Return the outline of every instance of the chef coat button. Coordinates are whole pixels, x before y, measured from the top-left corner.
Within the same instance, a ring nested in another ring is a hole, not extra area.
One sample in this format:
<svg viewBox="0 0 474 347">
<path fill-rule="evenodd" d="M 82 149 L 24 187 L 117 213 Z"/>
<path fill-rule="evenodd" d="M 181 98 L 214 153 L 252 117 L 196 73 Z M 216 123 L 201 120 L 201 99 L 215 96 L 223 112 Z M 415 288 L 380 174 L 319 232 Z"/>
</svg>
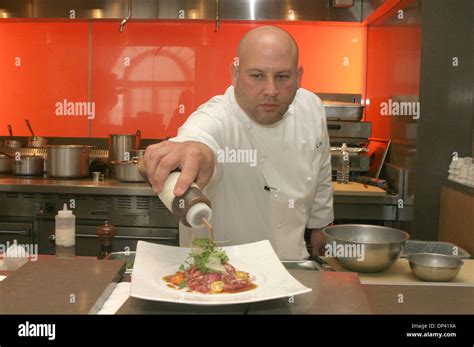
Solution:
<svg viewBox="0 0 474 347">
<path fill-rule="evenodd" d="M 276 192 L 274 195 L 275 200 L 276 199 L 278 198 L 278 194 Z"/>
<path fill-rule="evenodd" d="M 302 211 L 302 213 L 306 213 L 306 209 L 303 208 Z"/>
<path fill-rule="evenodd" d="M 280 224 L 278 224 L 277 227 L 280 228 L 283 226 Z"/>
<path fill-rule="evenodd" d="M 253 126 L 249 123 L 246 123 L 246 127 L 249 131 L 252 127 Z"/>
<path fill-rule="evenodd" d="M 303 139 L 301 142 L 303 145 L 306 144 L 306 140 Z"/>
<path fill-rule="evenodd" d="M 263 164 L 265 160 L 266 159 L 262 158 L 259 160 L 260 164 Z"/>
<path fill-rule="evenodd" d="M 312 179 L 312 177 L 308 176 L 307 179 L 307 181 L 311 181 Z"/>
</svg>

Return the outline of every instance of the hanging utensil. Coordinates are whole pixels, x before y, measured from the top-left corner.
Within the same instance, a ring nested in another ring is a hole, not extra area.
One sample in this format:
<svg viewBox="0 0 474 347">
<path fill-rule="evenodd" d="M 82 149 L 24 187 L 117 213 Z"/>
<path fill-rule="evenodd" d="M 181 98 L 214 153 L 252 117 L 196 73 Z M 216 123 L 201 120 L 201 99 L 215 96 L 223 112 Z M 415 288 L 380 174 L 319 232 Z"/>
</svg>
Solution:
<svg viewBox="0 0 474 347">
<path fill-rule="evenodd" d="M 45 147 L 47 144 L 47 139 L 43 137 L 37 136 L 35 136 L 34 132 L 28 119 L 26 118 L 25 117 L 25 122 L 32 136 L 28 139 L 28 147 L 37 148 Z"/>
</svg>

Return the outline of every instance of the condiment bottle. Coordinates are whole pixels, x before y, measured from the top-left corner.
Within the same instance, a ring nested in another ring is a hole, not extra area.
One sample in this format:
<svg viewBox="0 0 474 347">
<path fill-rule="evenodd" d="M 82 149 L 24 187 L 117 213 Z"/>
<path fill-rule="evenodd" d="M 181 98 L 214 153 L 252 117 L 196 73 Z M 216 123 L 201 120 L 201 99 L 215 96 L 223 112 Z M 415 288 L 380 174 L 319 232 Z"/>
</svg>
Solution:
<svg viewBox="0 0 474 347">
<path fill-rule="evenodd" d="M 59 257 L 75 257 L 75 217 L 71 210 L 68 211 L 67 204 L 63 204 L 63 210 L 59 210 L 57 215 L 55 217 L 55 233 L 56 255 Z"/>
<path fill-rule="evenodd" d="M 349 155 L 346 143 L 343 143 L 341 149 L 341 155 L 339 158 L 337 165 L 337 183 L 344 184 L 350 183 L 349 182 L 350 166 Z"/>
<path fill-rule="evenodd" d="M 194 182 L 182 196 L 178 197 L 174 194 L 174 189 L 179 176 L 182 172 L 175 171 L 170 173 L 164 184 L 162 191 L 158 195 L 158 196 L 165 206 L 186 226 L 196 228 L 204 226 L 211 227 L 209 223 L 212 215 L 211 203 Z M 138 167 L 140 173 L 146 180 L 146 169 L 142 158 L 139 158 Z"/>
<path fill-rule="evenodd" d="M 204 226 L 203 218 L 208 222 L 212 216 L 211 203 L 194 182 L 183 195 L 179 197 L 174 194 L 174 189 L 179 176 L 181 172 L 171 172 L 164 184 L 162 191 L 158 195 L 160 199 L 163 203 L 174 215 L 178 217 L 183 224 L 189 227 L 197 228 Z"/>
</svg>

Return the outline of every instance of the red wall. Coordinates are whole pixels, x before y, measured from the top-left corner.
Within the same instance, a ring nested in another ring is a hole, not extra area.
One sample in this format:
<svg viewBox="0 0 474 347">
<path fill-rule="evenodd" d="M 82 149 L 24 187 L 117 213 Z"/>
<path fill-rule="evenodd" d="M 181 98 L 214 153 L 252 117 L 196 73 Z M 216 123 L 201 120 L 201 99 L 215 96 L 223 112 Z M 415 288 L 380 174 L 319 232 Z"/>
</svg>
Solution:
<svg viewBox="0 0 474 347">
<path fill-rule="evenodd" d="M 73 137 L 105 137 L 111 133 L 133 132 L 140 127 L 144 138 L 161 138 L 172 136 L 193 110 L 212 96 L 223 93 L 230 82 L 229 67 L 235 54 L 236 45 L 245 32 L 259 24 L 243 22 L 223 22 L 219 31 L 214 33 L 214 22 L 132 22 L 127 24 L 123 33 L 118 33 L 119 22 L 22 22 L 0 22 L 0 135 L 7 135 L 7 124 L 12 124 L 15 135 L 29 135 L 23 119 L 28 116 L 37 135 Z M 300 47 L 300 61 L 304 69 L 302 87 L 318 92 L 365 93 L 365 75 L 366 27 L 358 24 L 316 23 L 284 23 L 281 27 L 293 34 Z M 95 104 L 95 119 L 88 121 L 87 116 L 55 116 L 55 104 L 59 101 L 87 101 L 89 93 Z M 91 79 L 89 82 L 89 46 L 91 55 Z M 349 57 L 349 66 L 343 66 L 343 57 Z M 16 57 L 21 58 L 21 66 L 15 66 Z"/>
</svg>

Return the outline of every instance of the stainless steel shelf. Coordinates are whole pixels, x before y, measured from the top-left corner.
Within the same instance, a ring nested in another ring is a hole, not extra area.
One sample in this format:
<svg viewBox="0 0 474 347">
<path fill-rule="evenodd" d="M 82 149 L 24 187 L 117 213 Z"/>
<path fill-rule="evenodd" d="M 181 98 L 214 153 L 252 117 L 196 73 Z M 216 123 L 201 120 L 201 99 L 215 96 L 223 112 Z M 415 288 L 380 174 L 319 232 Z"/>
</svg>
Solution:
<svg viewBox="0 0 474 347">
<path fill-rule="evenodd" d="M 150 196 L 157 197 L 148 183 L 127 183 L 111 179 L 103 181 L 95 182 L 91 179 L 64 180 L 60 179 L 36 178 L 25 178 L 4 175 L 0 177 L 0 192 L 33 193 L 50 193 L 73 194 L 111 195 L 144 196 Z"/>
</svg>

